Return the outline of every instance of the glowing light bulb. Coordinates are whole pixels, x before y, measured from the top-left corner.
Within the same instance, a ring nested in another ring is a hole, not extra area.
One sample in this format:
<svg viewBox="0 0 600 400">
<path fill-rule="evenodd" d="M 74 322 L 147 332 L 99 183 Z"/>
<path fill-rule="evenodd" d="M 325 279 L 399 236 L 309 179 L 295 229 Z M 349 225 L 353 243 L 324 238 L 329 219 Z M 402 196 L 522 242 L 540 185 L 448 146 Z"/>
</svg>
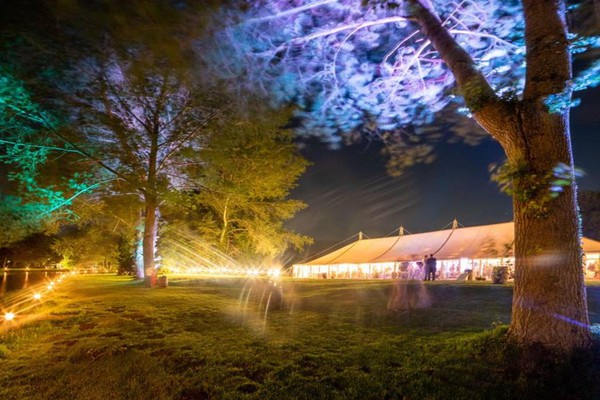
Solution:
<svg viewBox="0 0 600 400">
<path fill-rule="evenodd" d="M 6 321 L 10 321 L 14 319 L 15 315 L 15 314 L 11 312 L 6 312 L 8 313 L 5 313 L 4 317 Z"/>
<path fill-rule="evenodd" d="M 273 277 L 280 277 L 281 273 L 282 272 L 278 269 L 273 269 L 270 271 L 270 275 Z"/>
<path fill-rule="evenodd" d="M 51 284 L 47 286 L 48 291 L 49 290 L 52 290 L 53 288 L 53 287 Z"/>
<path fill-rule="evenodd" d="M 36 293 L 33 296 L 33 298 L 36 300 L 40 300 L 42 296 L 40 295 L 42 294 Z"/>
</svg>

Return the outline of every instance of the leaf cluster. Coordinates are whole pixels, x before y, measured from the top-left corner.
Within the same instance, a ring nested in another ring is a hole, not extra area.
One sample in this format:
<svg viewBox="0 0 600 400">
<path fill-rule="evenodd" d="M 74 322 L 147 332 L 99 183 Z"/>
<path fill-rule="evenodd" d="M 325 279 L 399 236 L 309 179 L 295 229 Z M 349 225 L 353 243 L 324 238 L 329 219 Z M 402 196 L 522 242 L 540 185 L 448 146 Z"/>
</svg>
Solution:
<svg viewBox="0 0 600 400">
<path fill-rule="evenodd" d="M 576 177 L 582 176 L 582 171 L 565 164 L 560 163 L 550 170 L 541 172 L 533 170 L 526 162 L 521 161 L 516 163 L 506 162 L 500 166 L 494 165 L 490 166 L 491 177 L 493 181 L 497 182 L 502 192 L 507 194 L 525 205 L 525 212 L 537 218 L 543 218 L 548 214 L 551 204 L 554 199 L 558 198 L 565 188 L 572 185 Z"/>
<path fill-rule="evenodd" d="M 291 218 L 305 206 L 302 202 L 289 199 L 288 195 L 307 166 L 307 162 L 298 154 L 291 132 L 277 128 L 287 120 L 285 115 L 270 115 L 252 119 L 234 118 L 214 124 L 210 128 L 210 137 L 205 146 L 200 152 L 202 166 L 194 166 L 194 172 L 189 174 L 198 185 L 196 191 L 186 196 L 187 219 L 196 223 L 192 224 L 197 233 L 205 240 L 215 245 L 230 255 L 251 257 L 257 254 L 273 256 L 282 253 L 288 246 L 299 247 L 308 242 L 307 238 L 284 229 L 283 222 Z"/>
</svg>

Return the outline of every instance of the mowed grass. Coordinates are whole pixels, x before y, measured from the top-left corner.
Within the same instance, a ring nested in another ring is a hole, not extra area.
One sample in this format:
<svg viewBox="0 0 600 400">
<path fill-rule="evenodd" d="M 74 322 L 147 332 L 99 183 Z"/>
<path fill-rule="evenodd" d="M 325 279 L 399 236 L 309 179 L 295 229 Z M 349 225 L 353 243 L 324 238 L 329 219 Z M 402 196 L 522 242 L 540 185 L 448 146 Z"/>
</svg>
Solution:
<svg viewBox="0 0 600 400">
<path fill-rule="evenodd" d="M 506 325 L 510 318 L 511 286 L 470 283 L 395 284 L 389 281 L 304 281 L 284 280 L 278 287 L 262 279 L 206 278 L 172 278 L 167 289 L 149 289 L 125 276 L 75 276 L 62 283 L 43 303 L 28 311 L 31 321 L 19 325 L 27 316 L 17 314 L 17 322 L 0 324 L 0 399 L 449 399 L 544 399 L 597 398 L 598 359 L 584 367 L 557 362 L 531 372 L 521 364 L 519 351 L 505 342 Z M 593 323 L 600 323 L 600 285 L 588 286 L 590 316 Z M 424 308 L 406 310 L 398 306 L 412 299 L 420 300 Z"/>
</svg>

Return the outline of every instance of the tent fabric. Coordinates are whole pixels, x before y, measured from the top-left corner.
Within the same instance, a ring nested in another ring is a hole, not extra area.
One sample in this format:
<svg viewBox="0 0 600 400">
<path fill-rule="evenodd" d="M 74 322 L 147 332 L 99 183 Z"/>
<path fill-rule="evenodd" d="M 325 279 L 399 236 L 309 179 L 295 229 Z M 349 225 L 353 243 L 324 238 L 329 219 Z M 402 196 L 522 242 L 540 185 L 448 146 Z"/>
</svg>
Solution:
<svg viewBox="0 0 600 400">
<path fill-rule="evenodd" d="M 475 259 L 506 257 L 514 256 L 513 250 L 514 234 L 514 222 L 467 227 L 400 236 L 359 240 L 332 252 L 308 262 L 303 262 L 302 265 L 319 265 L 377 263 L 400 261 L 410 261 L 421 260 L 426 255 L 434 254 L 438 260 L 466 258 Z M 600 242 L 583 237 L 583 243 L 584 253 L 600 252 Z"/>
</svg>

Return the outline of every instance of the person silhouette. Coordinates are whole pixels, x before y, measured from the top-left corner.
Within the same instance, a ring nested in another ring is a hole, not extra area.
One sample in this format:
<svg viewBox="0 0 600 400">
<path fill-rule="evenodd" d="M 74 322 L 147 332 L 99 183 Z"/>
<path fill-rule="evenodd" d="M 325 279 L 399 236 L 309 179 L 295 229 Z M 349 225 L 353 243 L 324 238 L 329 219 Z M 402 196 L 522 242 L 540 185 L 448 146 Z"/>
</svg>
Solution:
<svg viewBox="0 0 600 400">
<path fill-rule="evenodd" d="M 436 277 L 437 267 L 437 260 L 432 253 L 427 260 L 429 266 L 428 270 L 431 275 L 431 280 L 433 280 L 434 281 Z"/>
</svg>

